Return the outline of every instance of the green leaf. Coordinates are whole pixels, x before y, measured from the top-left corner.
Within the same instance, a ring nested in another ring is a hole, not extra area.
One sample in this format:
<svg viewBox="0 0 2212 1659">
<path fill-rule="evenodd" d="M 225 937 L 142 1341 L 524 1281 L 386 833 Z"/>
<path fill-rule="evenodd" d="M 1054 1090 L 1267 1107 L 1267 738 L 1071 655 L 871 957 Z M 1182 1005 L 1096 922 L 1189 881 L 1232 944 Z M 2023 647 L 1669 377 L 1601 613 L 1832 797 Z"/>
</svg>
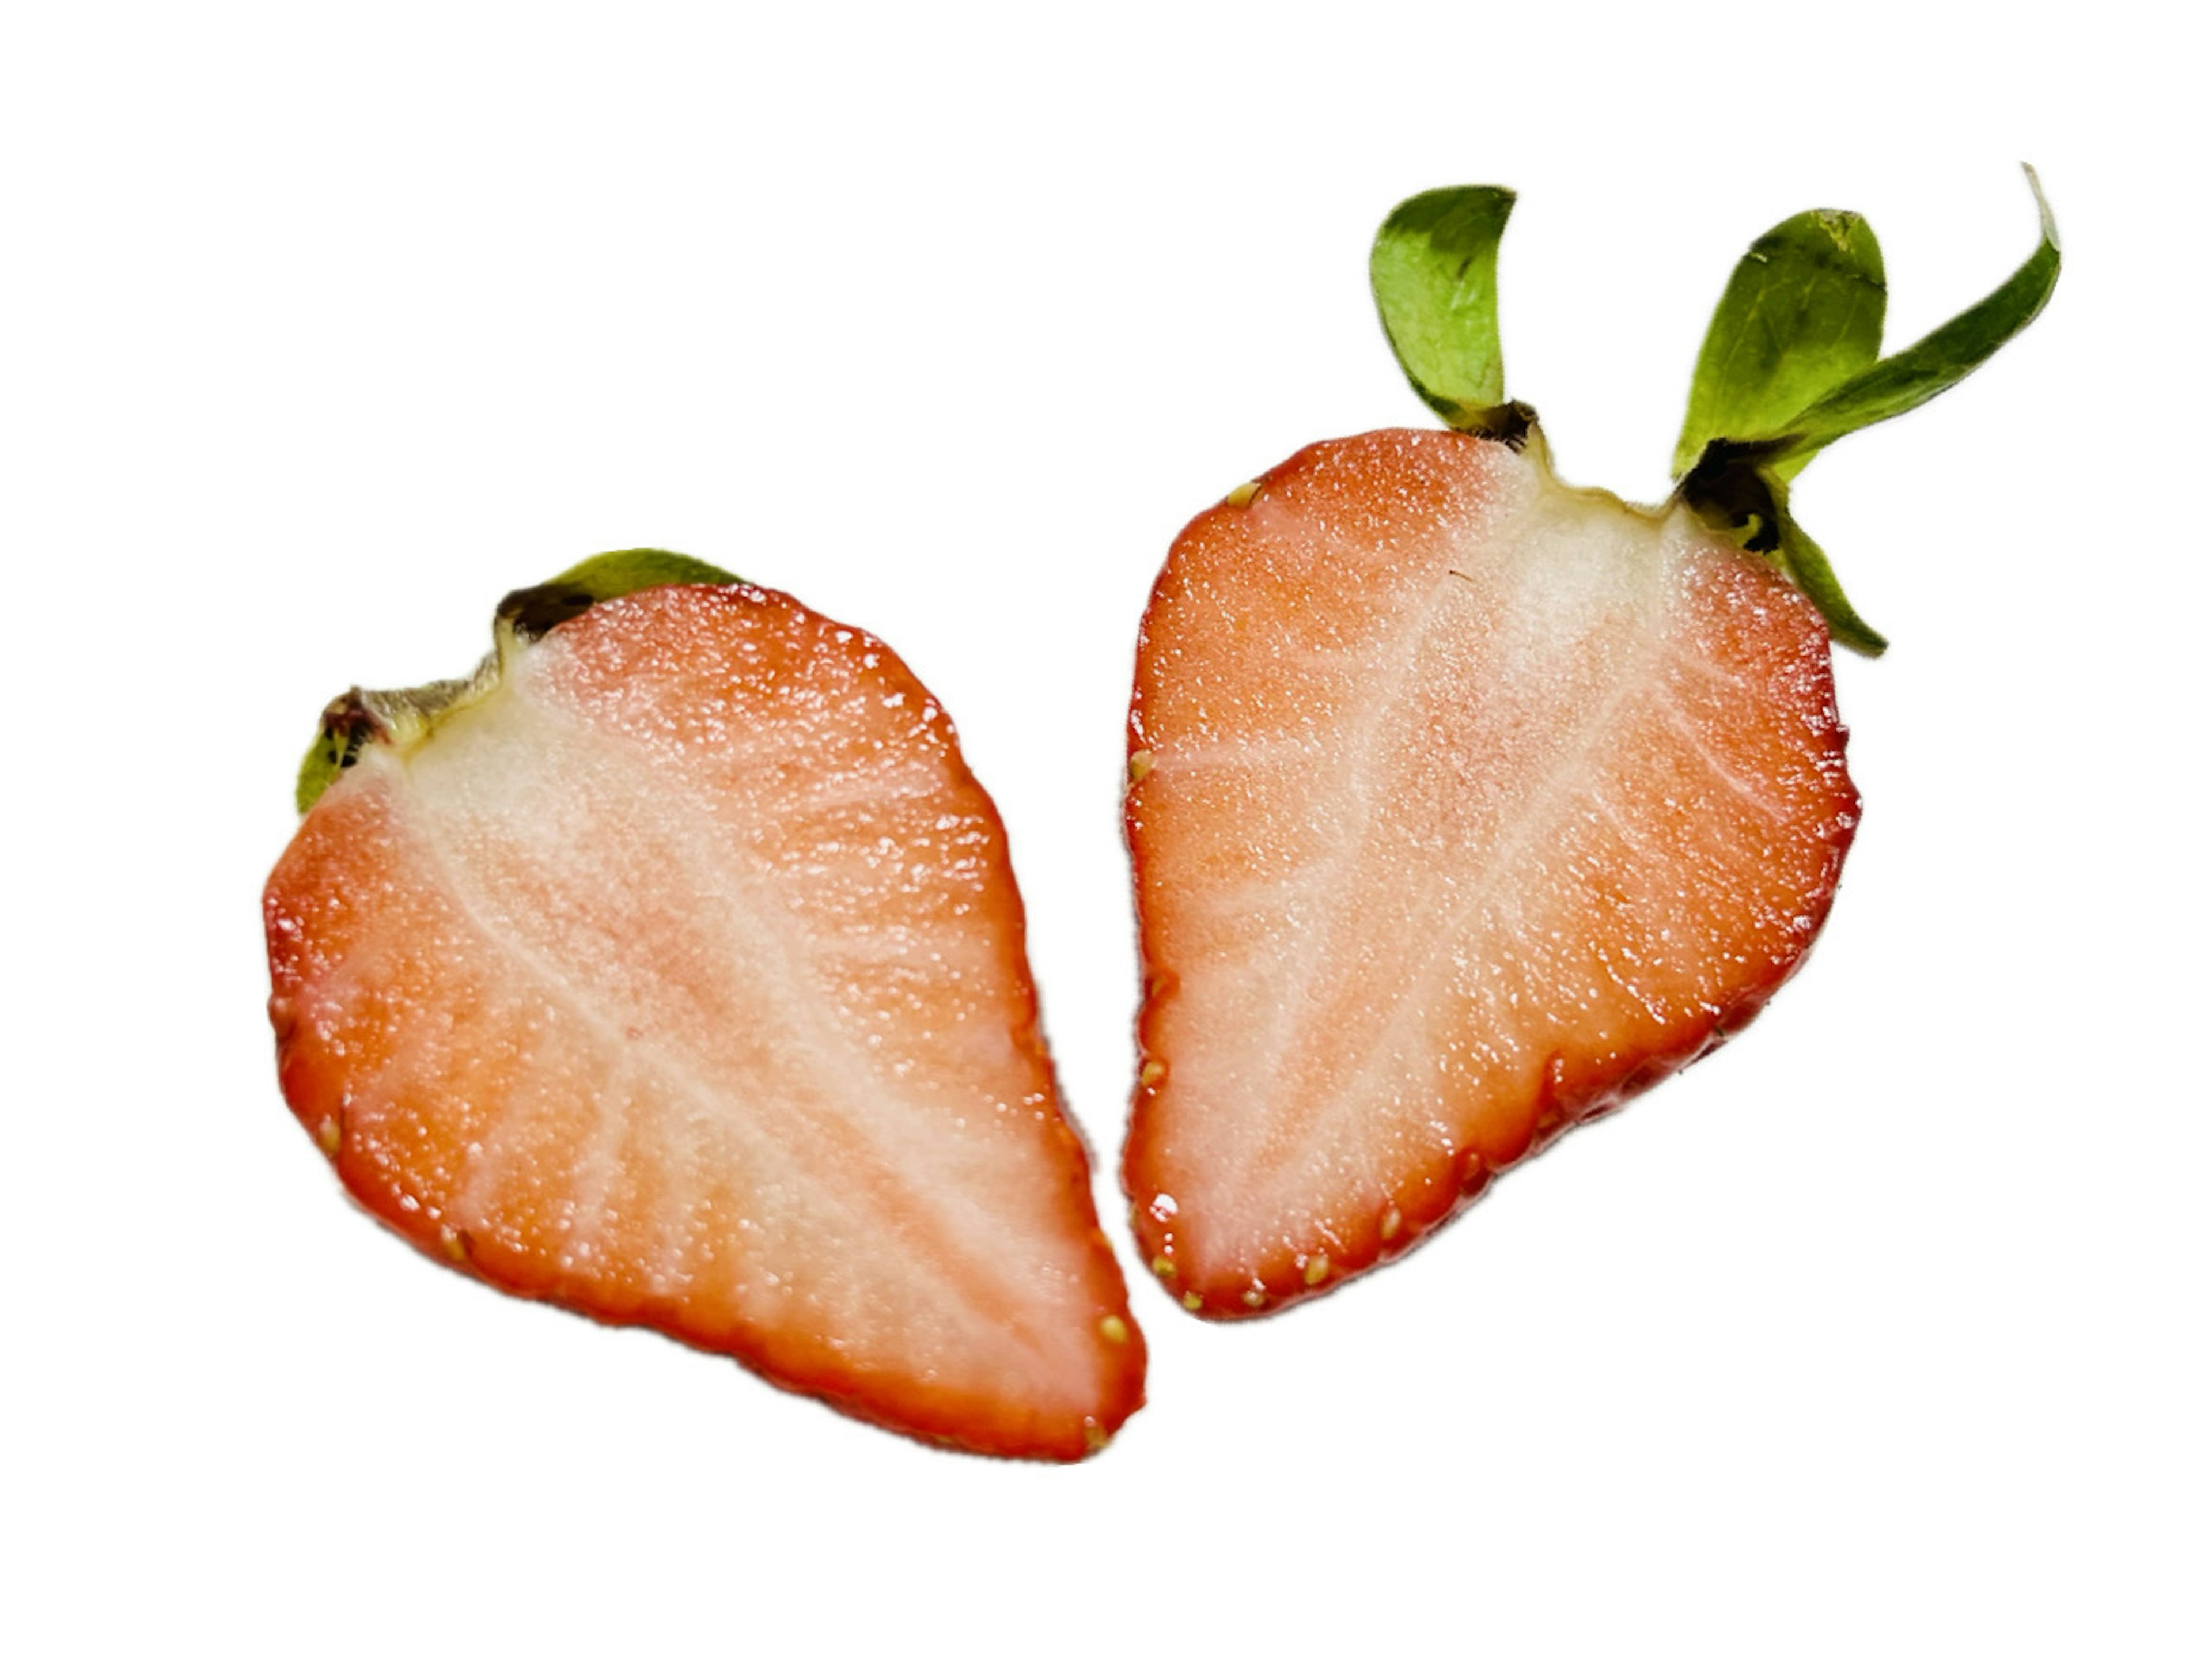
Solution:
<svg viewBox="0 0 2212 1659">
<path fill-rule="evenodd" d="M 350 696 L 340 699 L 325 710 L 315 738 L 302 759 L 295 778 L 295 809 L 303 817 L 343 769 L 351 763 L 365 735 L 365 728 L 343 718 Z"/>
<path fill-rule="evenodd" d="M 1881 252 L 1869 225 L 1856 214 L 1822 210 L 1804 212 L 1784 221 L 1753 242 L 1735 268 L 1712 317 L 1698 357 L 1684 425 L 1674 456 L 1674 475 L 1684 476 L 1712 440 L 1747 441 L 1787 432 L 1792 417 L 1877 361 L 1887 299 Z"/>
<path fill-rule="evenodd" d="M 500 605 L 495 620 L 526 641 L 533 640 L 598 604 L 653 587 L 684 584 L 727 585 L 741 580 L 719 568 L 684 555 L 656 549 L 633 549 L 605 553 L 582 562 L 542 585 L 510 593 Z"/>
<path fill-rule="evenodd" d="M 1783 485 L 1776 483 L 1778 544 L 1772 556 L 1793 583 L 1811 599 L 1826 623 L 1832 641 L 1867 657 L 1879 657 L 1887 649 L 1887 641 L 1861 617 L 1844 594 L 1825 552 L 1800 526 L 1788 510 Z"/>
<path fill-rule="evenodd" d="M 1411 198 L 1393 210 L 1377 234 L 1370 257 L 1370 281 L 1382 323 L 1398 362 L 1418 394 L 1449 424 L 1458 429 L 1488 429 L 1492 412 L 1504 403 L 1504 379 L 1497 313 L 1496 269 L 1499 240 L 1516 198 L 1513 191 L 1496 185 L 1436 189 Z"/>
<path fill-rule="evenodd" d="M 2041 234 L 2037 248 L 2008 283 L 1907 349 L 1850 370 L 1849 358 L 1878 340 L 1879 328 L 1838 316 L 1836 328 L 1808 328 L 1804 339 L 1810 366 L 1805 375 L 1738 372 L 1722 338 L 1746 272 L 1741 264 L 1708 335 L 1676 460 L 1680 498 L 1712 526 L 1780 568 L 1820 610 L 1836 642 L 1869 655 L 1880 655 L 1887 643 L 1850 606 L 1824 552 L 1789 513 L 1789 481 L 1821 449 L 1839 437 L 1916 407 L 1962 380 L 2039 314 L 2055 286 L 2061 262 L 2055 224 L 2033 168 L 2025 169 L 2039 209 Z M 1808 404 L 1785 416 L 1777 412 L 1795 397 L 1795 387 L 1826 378 L 1829 384 Z M 1753 245 L 1753 256 L 1765 243 L 1820 216 L 1799 216 Z M 1869 234 L 1864 253 L 1878 284 L 1881 262 Z M 1835 296 L 1808 311 L 1834 310 Z"/>
<path fill-rule="evenodd" d="M 604 553 L 585 560 L 556 576 L 548 584 L 574 586 L 588 592 L 595 602 L 621 597 L 653 586 L 687 584 L 729 585 L 741 580 L 720 568 L 688 556 L 658 549 L 632 549 Z"/>
<path fill-rule="evenodd" d="M 1769 446 L 1720 440 L 1709 444 L 1681 486 L 1681 496 L 1711 528 L 1776 566 L 1814 603 L 1836 642 L 1868 656 L 1880 656 L 1888 641 L 1862 618 L 1849 601 L 1823 550 L 1802 529 L 1790 511 L 1788 485 L 1770 464 Z"/>
<path fill-rule="evenodd" d="M 2032 167 L 2025 169 L 2039 209 L 2041 235 L 2037 248 L 2010 279 L 1979 302 L 1906 349 L 1891 356 L 1844 381 L 1788 422 L 1787 441 L 1776 451 L 1775 465 L 1787 477 L 1826 445 L 1854 431 L 1906 412 L 1954 386 L 2033 320 L 2051 296 L 2060 272 L 2060 250 L 2053 217 Z"/>
</svg>

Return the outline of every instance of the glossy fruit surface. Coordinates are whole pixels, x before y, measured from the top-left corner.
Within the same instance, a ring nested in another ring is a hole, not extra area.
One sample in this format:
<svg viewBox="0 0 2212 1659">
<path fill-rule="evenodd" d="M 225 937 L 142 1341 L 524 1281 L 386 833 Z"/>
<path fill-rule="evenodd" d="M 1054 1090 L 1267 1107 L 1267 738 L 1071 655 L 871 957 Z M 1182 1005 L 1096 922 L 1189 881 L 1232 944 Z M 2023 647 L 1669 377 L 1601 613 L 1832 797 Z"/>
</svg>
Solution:
<svg viewBox="0 0 2212 1659">
<path fill-rule="evenodd" d="M 969 773 L 943 709 L 882 642 L 759 586 L 663 586 L 597 603 L 532 642 L 503 631 L 497 665 L 430 719 L 374 736 L 320 795 L 270 881 L 265 903 L 283 1093 L 357 1200 L 422 1249 L 501 1288 L 734 1355 L 772 1380 L 893 1428 L 984 1452 L 1073 1460 L 1098 1448 L 1141 1400 L 1144 1351 L 1091 1202 L 1086 1154 L 1061 1114 L 1024 955 L 1023 915 L 996 811 Z"/>
<path fill-rule="evenodd" d="M 1147 1258 L 1193 1311 L 1230 1316 L 1275 1307 L 1398 1252 L 1449 1216 L 1495 1173 L 1692 1059 L 1750 1017 L 1797 964 L 1826 912 L 1856 820 L 1821 618 L 1793 587 L 1682 512 L 1656 515 L 1555 483 L 1540 450 L 1455 432 L 1387 431 L 1310 447 L 1267 476 L 1249 499 L 1203 514 L 1176 542 L 1146 615 L 1133 708 L 1127 813 L 1147 972 L 1141 1083 L 1123 1171 Z"/>
</svg>

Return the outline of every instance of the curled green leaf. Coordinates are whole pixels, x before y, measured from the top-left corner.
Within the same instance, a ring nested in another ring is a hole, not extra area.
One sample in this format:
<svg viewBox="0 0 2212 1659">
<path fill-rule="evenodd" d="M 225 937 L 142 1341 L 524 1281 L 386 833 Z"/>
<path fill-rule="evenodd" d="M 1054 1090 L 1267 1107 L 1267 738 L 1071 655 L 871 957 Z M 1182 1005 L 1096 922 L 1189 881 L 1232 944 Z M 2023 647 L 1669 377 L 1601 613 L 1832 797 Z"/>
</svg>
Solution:
<svg viewBox="0 0 2212 1659">
<path fill-rule="evenodd" d="M 2032 167 L 2026 171 L 2039 213 L 2040 235 L 2038 246 L 2014 276 L 1988 296 L 1905 349 L 1885 358 L 1835 387 L 1788 422 L 1788 441 L 1777 453 L 1776 463 L 1787 475 L 1836 439 L 1911 410 L 1957 384 L 2035 319 L 2049 299 L 2059 275 L 2061 257 L 2055 222 Z"/>
<path fill-rule="evenodd" d="M 630 549 L 601 554 L 582 562 L 546 582 L 508 594 L 498 608 L 497 621 L 526 640 L 536 638 L 599 603 L 653 587 L 687 584 L 728 584 L 740 580 L 719 568 L 690 556 L 658 549 Z"/>
<path fill-rule="evenodd" d="M 1827 625 L 1833 641 L 1869 658 L 1881 656 L 1887 648 L 1887 640 L 1866 623 L 1850 603 L 1824 551 L 1801 527 L 1788 510 L 1785 495 L 1777 501 L 1777 544 L 1773 557 L 1793 583 L 1811 599 Z"/>
<path fill-rule="evenodd" d="M 1516 198 L 1513 191 L 1498 186 L 1460 186 L 1429 191 L 1402 202 L 1380 228 L 1370 256 L 1370 281 L 1382 320 L 1395 356 L 1415 391 L 1447 423 L 1460 430 L 1489 430 L 1494 411 L 1504 404 L 1504 379 L 1497 311 L 1496 268 L 1499 242 Z"/>
<path fill-rule="evenodd" d="M 1710 441 L 1723 439 L 1746 441 L 1784 433 L 1799 413 L 1875 362 L 1879 356 L 1887 296 L 1882 259 L 1877 240 L 1863 217 L 1846 211 L 1810 210 L 1785 220 L 1753 242 L 1735 268 L 1713 315 L 1700 352 L 1672 469 L 1678 479 L 1690 470 Z"/>
<path fill-rule="evenodd" d="M 553 583 L 579 587 L 589 592 L 595 601 L 613 599 L 654 586 L 689 584 L 727 585 L 741 579 L 707 562 L 665 550 L 642 548 L 605 552 L 583 561 L 552 579 Z"/>
<path fill-rule="evenodd" d="M 2056 285 L 2061 258 L 2053 217 L 2032 167 L 2025 169 L 2038 206 L 2041 234 L 2037 248 L 2013 276 L 1990 295 L 1904 351 L 1869 362 L 1880 335 L 1880 256 L 1869 232 L 1855 258 L 1847 235 L 1832 238 L 1844 266 L 1814 272 L 1808 265 L 1827 257 L 1809 232 L 1824 228 L 1820 215 L 1798 216 L 1754 244 L 1747 265 L 1775 238 L 1784 238 L 1788 260 L 1809 267 L 1802 279 L 1783 292 L 1820 295 L 1799 312 L 1786 305 L 1757 306 L 1769 286 L 1764 267 L 1748 277 L 1741 264 L 1709 331 L 1676 459 L 1680 497 L 1711 525 L 1773 562 L 1814 603 L 1836 642 L 1869 655 L 1881 655 L 1887 643 L 1850 606 L 1824 552 L 1789 513 L 1788 483 L 1821 448 L 1852 431 L 1905 412 L 1958 383 L 2038 316 Z M 1877 295 L 1871 323 L 1846 307 L 1850 264 L 1871 278 Z M 1763 369 L 1767 346 L 1803 360 L 1796 368 Z M 1771 334 L 1758 331 L 1759 312 L 1784 319 Z M 1808 386 L 1815 395 L 1792 412 L 1782 412 Z"/>
</svg>

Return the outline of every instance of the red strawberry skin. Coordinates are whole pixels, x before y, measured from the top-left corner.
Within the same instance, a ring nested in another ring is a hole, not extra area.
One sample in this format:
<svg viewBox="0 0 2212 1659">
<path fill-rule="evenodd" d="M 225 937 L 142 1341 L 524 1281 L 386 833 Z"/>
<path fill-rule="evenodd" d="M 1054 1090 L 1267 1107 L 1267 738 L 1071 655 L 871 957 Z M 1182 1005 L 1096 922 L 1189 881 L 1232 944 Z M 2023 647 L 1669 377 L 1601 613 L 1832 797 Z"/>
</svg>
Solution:
<svg viewBox="0 0 2212 1659">
<path fill-rule="evenodd" d="M 1826 913 L 1857 818 L 1820 618 L 1773 570 L 1707 533 L 1687 514 L 1651 514 L 1553 482 L 1541 453 L 1455 432 L 1385 431 L 1310 447 L 1184 531 L 1155 588 L 1139 640 L 1126 809 L 1146 975 L 1140 1076 L 1122 1170 L 1139 1245 L 1168 1289 L 1201 1316 L 1244 1317 L 1332 1287 L 1433 1231 L 1503 1170 L 1696 1058 L 1747 1022 L 1798 965 Z"/>
<path fill-rule="evenodd" d="M 601 604 L 518 653 L 489 696 L 450 715 L 407 755 L 374 743 L 315 805 L 264 895 L 282 1089 L 355 1198 L 422 1250 L 498 1287 L 732 1355 L 772 1381 L 902 1432 L 985 1453 L 1073 1461 L 1095 1451 L 1141 1401 L 1146 1352 L 1093 1207 L 1085 1152 L 1060 1111 L 1024 953 L 1023 915 L 1000 821 L 934 700 L 883 644 L 770 590 L 665 586 Z"/>
</svg>

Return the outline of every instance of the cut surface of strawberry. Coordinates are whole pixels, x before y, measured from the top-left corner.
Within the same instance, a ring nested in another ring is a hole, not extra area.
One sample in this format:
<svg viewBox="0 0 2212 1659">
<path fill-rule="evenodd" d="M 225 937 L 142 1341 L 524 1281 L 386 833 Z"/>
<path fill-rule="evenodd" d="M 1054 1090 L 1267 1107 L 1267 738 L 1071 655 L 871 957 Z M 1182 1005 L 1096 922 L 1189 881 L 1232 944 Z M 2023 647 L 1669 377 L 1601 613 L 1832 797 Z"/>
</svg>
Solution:
<svg viewBox="0 0 2212 1659">
<path fill-rule="evenodd" d="M 1277 1306 L 1404 1249 L 1448 1217 L 1495 1172 L 1687 1060 L 1753 1012 L 1793 969 L 1827 908 L 1856 818 L 1820 618 L 1783 580 L 1681 514 L 1646 516 L 1553 481 L 1539 452 L 1457 432 L 1384 431 L 1302 451 L 1243 501 L 1204 514 L 1176 543 L 1146 612 L 1132 716 L 1127 817 L 1149 979 L 1140 1035 L 1146 1063 L 1124 1167 L 1141 1245 L 1192 1310 L 1229 1316 Z"/>
<path fill-rule="evenodd" d="M 1139 1247 L 1183 1308 L 1206 1317 L 1244 1317 L 1333 1287 L 1431 1232 L 1504 1169 L 1680 1067 L 1746 1024 L 1800 964 L 1827 914 L 1859 817 L 1832 689 L 1831 640 L 1872 655 L 1884 649 L 1790 510 L 1790 482 L 1827 443 L 1922 404 L 1967 374 L 2040 311 L 2059 270 L 2056 234 L 2038 187 L 2042 241 L 2008 283 L 1915 345 L 1880 355 L 1886 290 L 1879 246 L 1857 215 L 1815 210 L 1780 223 L 1747 251 L 1712 319 L 1677 449 L 1675 494 L 1655 509 L 1558 482 L 1534 410 L 1505 398 L 1496 316 L 1497 254 L 1512 193 L 1480 185 L 1428 192 L 1400 204 L 1375 241 L 1370 271 L 1387 334 L 1414 389 L 1453 430 L 1385 431 L 1311 447 L 1195 520 L 1175 544 L 1142 623 L 1131 713 L 1126 810 L 1145 969 L 1139 1078 L 1122 1170 Z"/>
<path fill-rule="evenodd" d="M 1003 829 L 936 702 L 883 643 L 763 587 L 659 586 L 592 604 L 533 641 L 504 630 L 496 664 L 428 719 L 388 718 L 319 794 L 265 892 L 282 1087 L 358 1200 L 422 1249 L 499 1287 L 733 1355 L 773 1381 L 898 1431 L 982 1452 L 1072 1461 L 1097 1449 L 1141 1401 L 1145 1351 L 1091 1201 L 1086 1154 L 1063 1115 L 1041 1032 Z"/>
</svg>

